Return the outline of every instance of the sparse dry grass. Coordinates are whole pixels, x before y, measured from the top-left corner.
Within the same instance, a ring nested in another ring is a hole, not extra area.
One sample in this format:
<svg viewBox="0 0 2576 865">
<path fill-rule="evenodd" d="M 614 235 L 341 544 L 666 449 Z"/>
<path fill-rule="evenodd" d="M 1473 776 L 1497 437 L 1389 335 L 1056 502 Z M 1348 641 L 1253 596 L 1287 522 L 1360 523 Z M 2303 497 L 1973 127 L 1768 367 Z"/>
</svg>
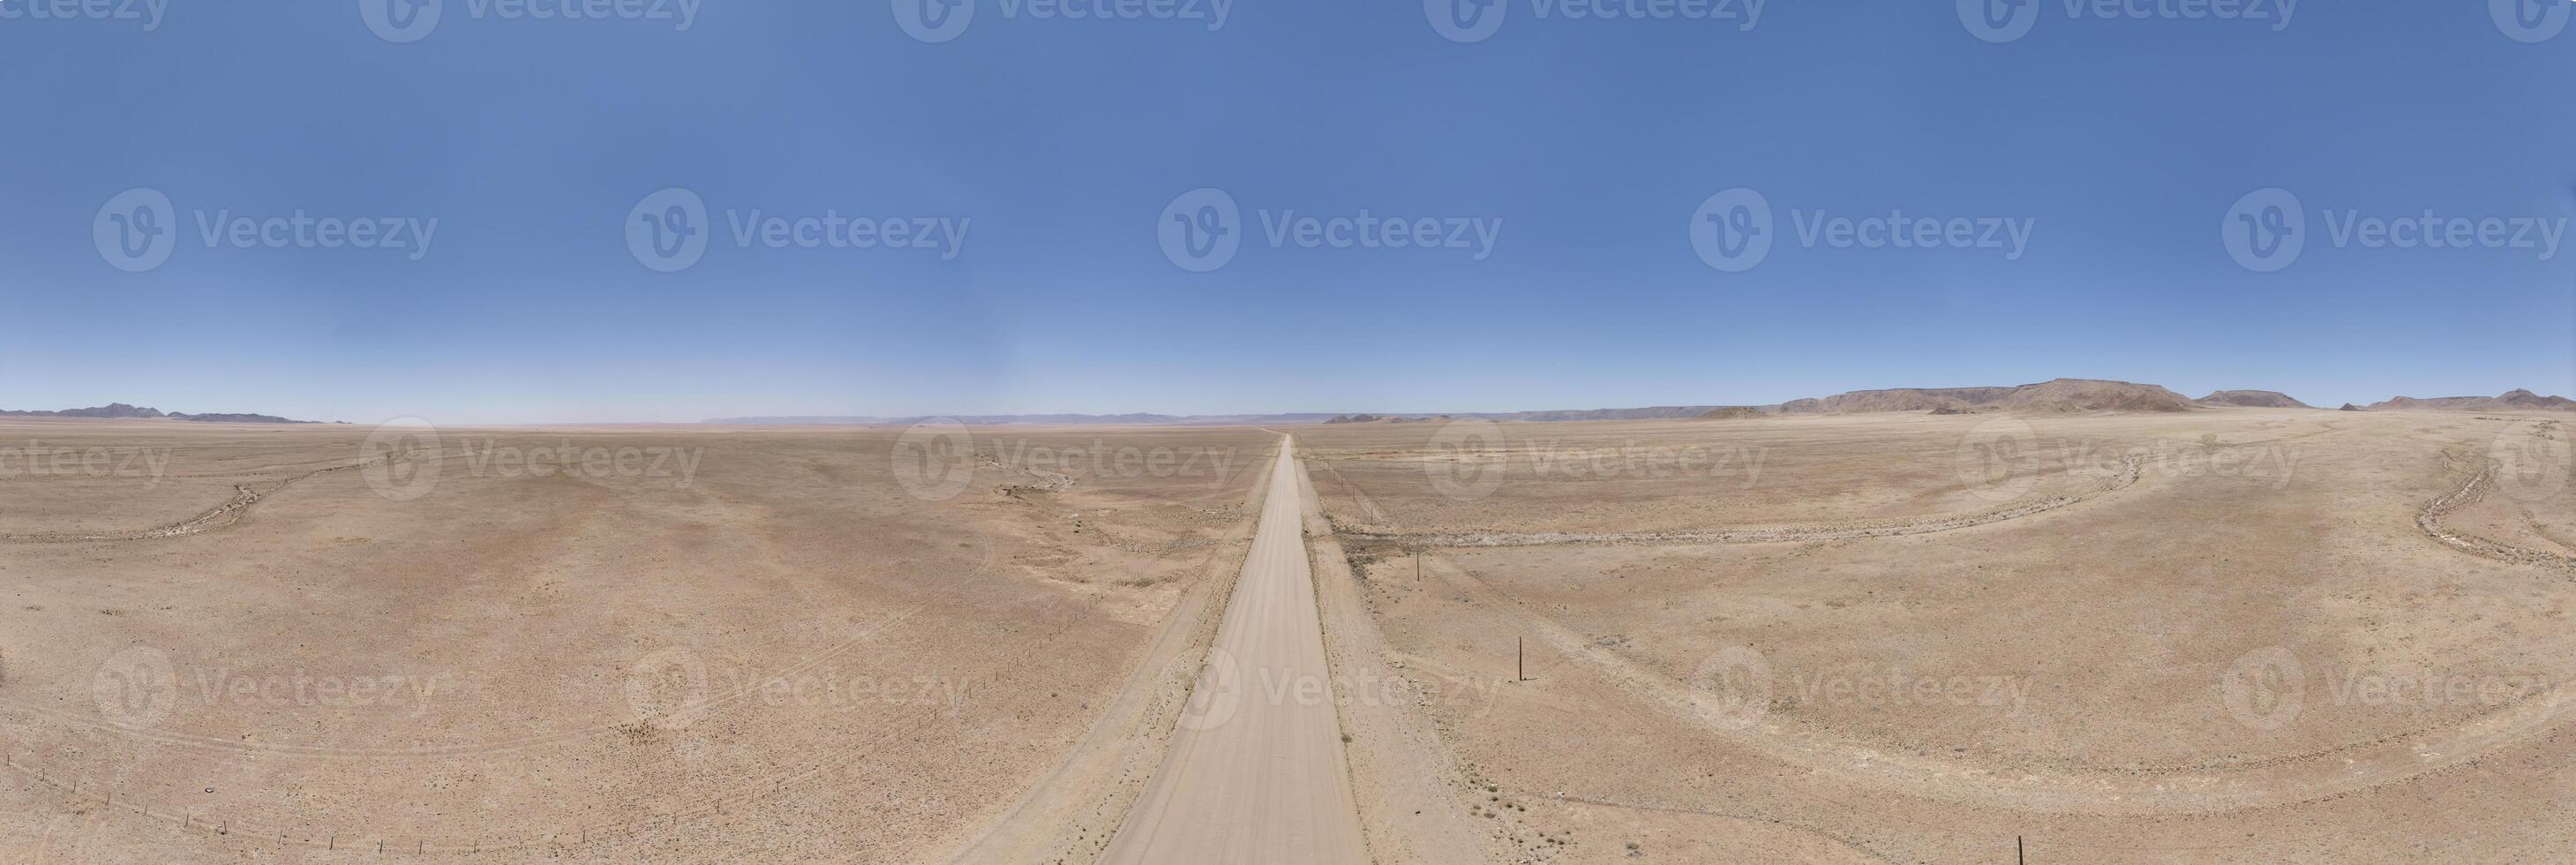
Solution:
<svg viewBox="0 0 2576 865">
<path fill-rule="evenodd" d="M 107 861 L 230 859 L 378 839 L 509 862 L 566 850 L 605 861 L 903 861 L 936 854 L 1031 785 L 1122 683 L 1169 604 L 1229 548 L 1215 541 L 1250 517 L 1243 500 L 1275 437 L 1243 430 L 978 430 L 972 481 L 951 498 L 918 498 L 895 478 L 895 429 L 625 428 L 442 431 L 436 485 L 411 501 L 381 496 L 361 471 L 325 472 L 277 489 L 280 481 L 361 458 L 368 428 L 49 421 L 0 424 L 0 447 L 35 437 L 50 446 L 167 455 L 160 476 L 84 472 L 0 476 L 0 534 L 109 531 L 169 524 L 221 502 L 238 482 L 266 494 L 235 521 L 189 537 L 1 546 L 0 739 L 24 781 L 84 779 L 80 799 L 41 783 L 0 784 L 0 810 L 34 822 L 94 812 L 84 849 Z M 100 682 L 161 682 L 131 695 L 160 713 L 112 711 L 96 696 Z M 607 462 L 547 462 L 537 451 L 569 447 Z M 119 807 L 97 807 L 108 784 Z"/>
</svg>

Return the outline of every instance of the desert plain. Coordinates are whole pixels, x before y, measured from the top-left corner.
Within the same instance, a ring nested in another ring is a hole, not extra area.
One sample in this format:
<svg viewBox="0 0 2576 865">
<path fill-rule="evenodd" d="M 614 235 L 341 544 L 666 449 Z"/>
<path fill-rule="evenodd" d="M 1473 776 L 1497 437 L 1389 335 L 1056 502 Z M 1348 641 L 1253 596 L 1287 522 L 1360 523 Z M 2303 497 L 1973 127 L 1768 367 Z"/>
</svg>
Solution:
<svg viewBox="0 0 2576 865">
<path fill-rule="evenodd" d="M 1266 502 L 1295 504 L 1350 789 L 1370 860 L 1385 862 L 2543 862 L 2576 860 L 2576 497 L 2565 412 L 2207 408 L 2182 412 L 1879 413 L 1537 423 L 1446 420 L 1259 428 L 611 426 L 491 430 L 38 419 L 0 421 L 0 862 L 590 861 L 1091 862 L 1104 855 L 1181 730 L 1206 726 L 1209 660 Z M 1255 687 L 1230 699 L 1299 699 Z"/>
</svg>

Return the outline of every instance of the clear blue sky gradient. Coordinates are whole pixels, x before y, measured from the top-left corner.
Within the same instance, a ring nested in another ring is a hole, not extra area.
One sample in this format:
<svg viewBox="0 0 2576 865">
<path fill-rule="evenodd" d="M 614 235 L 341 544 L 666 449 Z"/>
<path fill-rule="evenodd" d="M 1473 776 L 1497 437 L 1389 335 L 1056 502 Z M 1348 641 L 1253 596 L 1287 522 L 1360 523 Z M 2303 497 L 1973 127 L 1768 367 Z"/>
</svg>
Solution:
<svg viewBox="0 0 2576 865">
<path fill-rule="evenodd" d="M 2184 390 L 2275 388 L 2315 403 L 2576 388 L 2576 247 L 2543 261 L 2534 250 L 2338 248 L 2325 243 L 2321 212 L 2563 219 L 2576 214 L 2576 32 L 2530 45 L 2506 38 L 2482 2 L 2299 3 L 2293 22 L 2071 19 L 2051 0 L 2027 37 L 1992 45 L 1971 35 L 1950 3 L 1766 3 L 1760 23 L 1546 19 L 1518 0 L 1493 38 L 1469 45 L 1443 39 L 1417 2 L 1237 2 L 1214 33 L 1202 22 L 1012 18 L 988 0 L 961 37 L 933 45 L 906 36 L 887 2 L 705 2 L 693 23 L 501 19 L 449 0 L 435 32 L 406 45 L 377 38 L 353 1 L 179 3 L 150 31 L 134 21 L 0 18 L 0 111 L 9 121 L 0 175 L 0 408 L 59 408 L 117 400 L 181 411 L 252 411 L 366 423 L 413 415 L 442 423 L 689 420 L 735 415 L 1068 412 L 1462 411 L 1772 402 L 1857 388 L 2010 384 L 2068 375 L 2149 381 Z M 694 268 L 664 275 L 640 266 L 623 239 L 630 207 L 667 186 L 685 186 L 722 211 L 969 217 L 972 228 L 954 261 L 916 250 L 736 249 L 723 237 Z M 383 250 L 206 248 L 194 240 L 195 211 L 438 218 L 434 244 L 419 262 Z M 1456 250 L 1268 248 L 1257 213 L 1502 218 L 1493 254 L 1479 262 Z M 1798 248 L 1791 211 L 2032 219 L 2028 251 Z M 1752 271 L 1719 273 L 1694 254 L 1685 226 L 1702 199 L 1729 187 L 1757 188 L 1778 212 L 1779 246 Z M 1212 185 L 1240 201 L 1252 241 L 1223 269 L 1193 274 L 1165 259 L 1155 224 L 1175 195 Z M 2219 240 L 2222 217 L 2240 195 L 2276 185 L 2297 193 L 2315 230 L 2299 260 L 2275 274 L 2240 268 Z M 110 268 L 92 242 L 92 221 L 109 197 L 138 186 L 167 193 L 187 235 L 164 266 L 141 274 Z"/>
</svg>

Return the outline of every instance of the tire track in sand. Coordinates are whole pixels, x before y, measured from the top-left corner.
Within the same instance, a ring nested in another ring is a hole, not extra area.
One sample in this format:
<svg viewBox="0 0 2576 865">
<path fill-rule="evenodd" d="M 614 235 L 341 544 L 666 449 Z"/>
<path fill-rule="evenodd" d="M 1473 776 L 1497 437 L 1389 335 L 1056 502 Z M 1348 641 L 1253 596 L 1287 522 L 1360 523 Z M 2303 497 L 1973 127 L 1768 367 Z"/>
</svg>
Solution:
<svg viewBox="0 0 2576 865">
<path fill-rule="evenodd" d="M 47 532 L 28 533 L 0 533 L 0 543 L 22 544 L 152 540 L 181 537 L 210 531 L 232 525 L 254 504 L 294 484 L 323 474 L 384 465 L 394 461 L 401 455 L 390 454 L 380 457 L 312 470 L 282 481 L 262 492 L 244 484 L 235 484 L 235 493 L 232 498 L 185 520 L 148 528 L 94 533 Z"/>
<path fill-rule="evenodd" d="M 2483 500 L 2497 487 L 2495 478 L 2500 465 L 2492 458 L 2478 457 L 2479 470 L 2456 490 L 2425 505 L 2416 516 L 2416 525 L 2429 536 L 2454 550 L 2487 559 L 2510 563 L 2576 571 L 2576 559 L 2557 553 L 2509 545 L 2450 528 L 2443 524 L 2444 517 Z M 2464 459 L 2453 453 L 2452 459 Z"/>
<path fill-rule="evenodd" d="M 2133 456 L 2123 458 L 2120 468 L 2096 488 L 2076 493 L 2038 497 L 1967 514 L 1889 521 L 1796 526 L 1615 533 L 1587 533 L 1471 531 L 1457 532 L 1373 532 L 1353 528 L 1336 531 L 1339 536 L 1365 542 L 1389 542 L 1430 547 L 1508 547 L 1583 544 L 1726 544 L 1794 542 L 1889 537 L 1934 533 L 1996 523 L 2069 507 L 2133 487 L 2151 460 Z"/>
<path fill-rule="evenodd" d="M 1696 687 L 1643 666 L 1601 646 L 1437 556 L 1425 556 L 1432 573 L 1482 606 L 1504 615 L 1566 657 L 1593 668 L 1616 685 L 1705 732 L 1766 757 L 1854 783 L 1932 800 L 2033 812 L 2120 816 L 2212 813 L 2293 804 L 2364 791 L 2434 771 L 2465 765 L 2489 752 L 2542 733 L 2576 712 L 2576 682 L 2560 683 L 2531 698 L 2456 725 L 2236 765 L 2050 774 L 1989 768 L 1837 739 L 1764 710 L 1749 719 L 1743 701 L 1712 689 Z"/>
<path fill-rule="evenodd" d="M 1802 526 L 1750 527 L 1648 532 L 1600 533 L 1519 532 L 1484 530 L 1413 532 L 1372 530 L 1368 525 L 1336 524 L 1337 536 L 1368 543 L 1390 542 L 1421 547 L 1504 547 L 1593 544 L 1723 544 L 1815 541 L 1904 536 L 1962 529 L 2016 519 L 2068 507 L 2128 489 L 2141 479 L 2146 468 L 2179 457 L 2169 453 L 2124 456 L 2119 467 L 2095 489 L 2024 500 L 1966 514 L 1881 521 L 1831 523 Z M 2271 438 L 2223 444 L 2224 449 L 2268 445 L 2343 431 L 2330 420 L 2314 430 Z M 1388 522 L 1386 513 L 1334 472 L 1376 522 Z"/>
</svg>

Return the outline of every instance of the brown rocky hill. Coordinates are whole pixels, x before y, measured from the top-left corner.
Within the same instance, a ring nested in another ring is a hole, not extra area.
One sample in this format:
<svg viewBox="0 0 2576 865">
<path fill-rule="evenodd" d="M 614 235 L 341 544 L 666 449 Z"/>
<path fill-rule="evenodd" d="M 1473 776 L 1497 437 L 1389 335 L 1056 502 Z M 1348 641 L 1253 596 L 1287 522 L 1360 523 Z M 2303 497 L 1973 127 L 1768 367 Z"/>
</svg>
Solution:
<svg viewBox="0 0 2576 865">
<path fill-rule="evenodd" d="M 2283 393 L 2257 390 L 2226 390 L 2214 392 L 2200 399 L 2200 403 L 2211 405 L 2287 408 L 2314 408 Z"/>
<path fill-rule="evenodd" d="M 2402 396 L 2370 405 L 2369 409 L 2428 409 L 2493 411 L 2538 410 L 2576 411 L 2576 401 L 2562 396 L 2542 396 L 2525 389 L 2517 389 L 2495 397 L 2456 397 L 2420 399 Z"/>
<path fill-rule="evenodd" d="M 2011 392 L 2014 388 L 1996 387 L 1921 389 L 1913 388 L 1852 391 L 1827 397 L 1795 400 L 1782 404 L 1781 411 L 1785 413 L 1853 413 L 1927 410 L 1941 408 L 1962 408 L 1990 404 Z"/>
<path fill-rule="evenodd" d="M 1985 387 L 1854 391 L 1818 399 L 1803 399 L 1781 404 L 1782 413 L 1853 413 L 1899 411 L 2003 409 L 2021 411 L 2135 411 L 2176 412 L 2196 409 L 2197 404 L 2177 393 L 2157 385 L 2104 380 L 2062 378 L 2039 383 L 2007 387 Z"/>
<path fill-rule="evenodd" d="M 2042 383 L 2018 387 L 1995 403 L 2003 408 L 2025 411 L 2113 411 L 2180 412 L 2198 408 L 2197 404 L 2178 393 L 2157 385 L 2115 381 L 2061 378 Z"/>
<path fill-rule="evenodd" d="M 1760 408 L 1749 406 L 1730 406 L 1712 409 L 1698 416 L 1701 419 L 1717 420 L 1722 419 L 1734 419 L 1757 418 L 1761 417 L 1765 414 Z"/>
</svg>

